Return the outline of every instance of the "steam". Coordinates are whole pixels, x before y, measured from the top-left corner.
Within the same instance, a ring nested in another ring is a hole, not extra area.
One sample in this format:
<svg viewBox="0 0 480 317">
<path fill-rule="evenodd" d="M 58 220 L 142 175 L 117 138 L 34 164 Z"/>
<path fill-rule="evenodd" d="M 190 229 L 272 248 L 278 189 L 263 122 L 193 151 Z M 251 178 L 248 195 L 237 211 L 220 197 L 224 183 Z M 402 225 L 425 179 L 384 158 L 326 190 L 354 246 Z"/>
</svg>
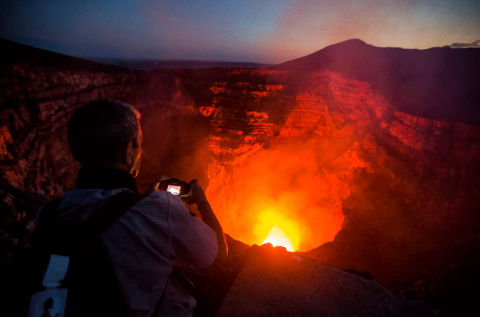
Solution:
<svg viewBox="0 0 480 317">
<path fill-rule="evenodd" d="M 206 188 L 208 181 L 207 173 L 212 157 L 206 144 L 209 128 L 206 123 L 199 119 L 199 114 L 184 106 L 182 102 L 171 104 L 158 104 L 139 108 L 142 114 L 141 122 L 143 135 L 143 152 L 140 172 L 137 181 L 139 185 L 154 181 L 162 175 L 183 180 L 188 182 L 194 178 L 198 179 L 200 185 Z"/>
</svg>

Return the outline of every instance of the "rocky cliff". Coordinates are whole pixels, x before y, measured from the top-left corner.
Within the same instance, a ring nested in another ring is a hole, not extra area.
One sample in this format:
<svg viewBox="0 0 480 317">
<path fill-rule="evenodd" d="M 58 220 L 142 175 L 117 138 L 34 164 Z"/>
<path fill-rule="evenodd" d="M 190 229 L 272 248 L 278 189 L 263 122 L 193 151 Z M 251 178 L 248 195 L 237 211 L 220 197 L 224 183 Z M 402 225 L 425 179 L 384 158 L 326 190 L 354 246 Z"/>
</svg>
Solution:
<svg viewBox="0 0 480 317">
<path fill-rule="evenodd" d="M 36 59 L 42 51 L 3 41 L 1 43 L 8 49 L 0 61 L 0 147 L 2 151 L 0 157 L 1 165 L 0 176 L 13 186 L 50 195 L 61 195 L 65 188 L 73 188 L 75 175 L 78 169 L 66 145 L 66 126 L 68 118 L 76 108 L 88 101 L 100 98 L 114 98 L 123 99 L 131 87 L 132 76 L 121 69 L 114 69 L 86 61 L 77 68 L 73 65 L 59 63 L 67 58 L 61 55 L 58 65 L 54 65 L 57 56 L 50 56 L 49 63 Z"/>
</svg>

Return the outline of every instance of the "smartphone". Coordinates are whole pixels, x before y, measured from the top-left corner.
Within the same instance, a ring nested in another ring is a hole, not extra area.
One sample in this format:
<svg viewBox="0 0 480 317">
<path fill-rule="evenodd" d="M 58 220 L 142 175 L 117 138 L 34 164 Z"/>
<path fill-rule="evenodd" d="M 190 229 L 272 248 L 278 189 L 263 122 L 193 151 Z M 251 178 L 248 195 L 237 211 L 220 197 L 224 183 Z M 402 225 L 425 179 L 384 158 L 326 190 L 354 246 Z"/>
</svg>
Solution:
<svg viewBox="0 0 480 317">
<path fill-rule="evenodd" d="M 166 191 L 170 192 L 172 194 L 177 196 L 180 195 L 181 187 L 182 186 L 174 185 L 170 185 L 170 183 L 167 187 Z"/>
<path fill-rule="evenodd" d="M 159 190 L 163 190 L 168 192 L 174 195 L 179 197 L 184 200 L 188 199 L 189 197 L 188 195 L 191 189 L 191 185 L 190 184 L 175 178 L 170 178 L 172 179 L 160 181 Z"/>
</svg>

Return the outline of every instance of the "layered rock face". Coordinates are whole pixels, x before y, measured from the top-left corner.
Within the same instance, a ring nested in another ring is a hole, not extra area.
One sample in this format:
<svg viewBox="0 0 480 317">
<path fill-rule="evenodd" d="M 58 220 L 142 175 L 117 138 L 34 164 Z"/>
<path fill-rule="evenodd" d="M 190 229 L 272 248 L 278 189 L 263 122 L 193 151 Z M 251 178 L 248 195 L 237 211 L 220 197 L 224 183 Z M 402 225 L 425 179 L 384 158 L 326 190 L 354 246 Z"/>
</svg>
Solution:
<svg viewBox="0 0 480 317">
<path fill-rule="evenodd" d="M 1 66 L 0 102 L 2 106 L 0 114 L 0 145 L 2 149 L 1 162 L 1 176 L 14 186 L 40 192 L 49 195 L 61 195 L 64 190 L 73 188 L 75 176 L 78 171 L 78 167 L 75 163 L 66 145 L 66 127 L 68 118 L 75 109 L 89 101 L 101 98 L 123 99 L 130 89 L 129 85 L 132 79 L 130 74 L 120 72 L 112 73 L 89 71 L 81 71 L 42 67 L 27 63 L 5 64 Z"/>
<path fill-rule="evenodd" d="M 386 111 L 386 103 L 378 94 L 374 94 L 366 83 L 346 80 L 330 72 L 318 72 L 313 75 L 309 85 L 300 93 L 296 94 L 291 112 L 276 120 L 270 120 L 267 113 L 249 112 L 255 116 L 244 120 L 238 115 L 237 119 L 245 122 L 242 126 L 232 122 L 235 117 L 230 117 L 229 127 L 239 126 L 226 140 L 222 127 L 215 129 L 212 139 L 223 143 L 211 142 L 212 153 L 217 153 L 217 161 L 211 165 L 208 192 L 228 232 L 248 243 L 261 243 L 275 225 L 289 227 L 287 234 L 294 235 L 296 250 L 307 251 L 333 239 L 343 223 L 342 200 L 349 195 L 348 181 L 353 177 L 352 170 L 357 167 L 365 167 L 365 162 L 359 160 L 357 153 L 358 141 L 370 130 L 376 127 Z M 242 136 L 238 146 L 243 151 L 226 161 L 225 154 L 232 150 L 230 143 Z M 238 111 L 233 99 L 230 112 Z M 216 121 L 214 116 L 211 123 L 221 122 L 226 127 L 225 121 Z M 254 147 L 244 141 L 255 141 Z M 220 144 L 228 145 L 225 151 Z M 249 137 L 251 129 L 255 131 Z"/>
<path fill-rule="evenodd" d="M 233 70 L 230 78 L 223 82 L 216 82 L 208 89 L 214 94 L 210 105 L 199 108 L 200 114 L 207 118 L 210 125 L 215 131 L 210 138 L 209 147 L 213 155 L 221 162 L 235 165 L 238 162 L 251 155 L 263 147 L 272 136 L 272 132 L 276 121 L 294 105 L 285 91 L 284 83 L 287 73 L 267 70 Z"/>
<path fill-rule="evenodd" d="M 377 132 L 366 135 L 358 148 L 357 155 L 365 163 L 365 167 L 354 170 L 349 197 L 343 200 L 343 209 L 346 219 L 342 229 L 331 244 L 327 244 L 309 253 L 313 257 L 345 268 L 349 267 L 372 272 L 378 280 L 392 287 L 401 288 L 416 279 L 446 268 L 455 257 L 441 250 L 447 246 L 465 239 L 470 239 L 478 235 L 478 201 L 479 172 L 478 167 L 478 129 L 459 123 L 450 123 L 413 117 L 403 113 L 395 112 L 390 122 L 382 122 Z M 458 248 L 457 260 L 468 251 Z M 339 252 L 344 247 L 350 252 Z"/>
</svg>

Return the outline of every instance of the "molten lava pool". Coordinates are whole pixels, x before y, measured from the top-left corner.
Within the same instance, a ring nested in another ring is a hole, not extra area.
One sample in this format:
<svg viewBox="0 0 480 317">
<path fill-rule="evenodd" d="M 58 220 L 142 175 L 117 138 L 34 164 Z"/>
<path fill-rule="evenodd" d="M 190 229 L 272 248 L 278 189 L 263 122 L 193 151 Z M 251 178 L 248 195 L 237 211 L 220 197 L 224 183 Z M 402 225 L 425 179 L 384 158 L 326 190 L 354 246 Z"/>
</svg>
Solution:
<svg viewBox="0 0 480 317">
<path fill-rule="evenodd" d="M 302 145 L 283 145 L 258 152 L 240 164 L 226 168 L 224 164 L 214 163 L 209 166 L 209 184 L 206 194 L 225 232 L 233 238 L 250 245 L 266 243 L 283 246 L 288 250 L 303 252 L 311 250 L 333 240 L 343 223 L 342 200 L 349 194 L 342 178 L 324 168 L 322 160 L 326 152 L 312 146 L 306 147 Z"/>
<path fill-rule="evenodd" d="M 265 244 L 269 243 L 273 245 L 274 247 L 279 246 L 285 247 L 288 251 L 292 252 L 295 250 L 292 242 L 290 238 L 286 235 L 284 231 L 276 226 L 275 227 L 271 229 L 267 237 L 261 244 Z"/>
</svg>

